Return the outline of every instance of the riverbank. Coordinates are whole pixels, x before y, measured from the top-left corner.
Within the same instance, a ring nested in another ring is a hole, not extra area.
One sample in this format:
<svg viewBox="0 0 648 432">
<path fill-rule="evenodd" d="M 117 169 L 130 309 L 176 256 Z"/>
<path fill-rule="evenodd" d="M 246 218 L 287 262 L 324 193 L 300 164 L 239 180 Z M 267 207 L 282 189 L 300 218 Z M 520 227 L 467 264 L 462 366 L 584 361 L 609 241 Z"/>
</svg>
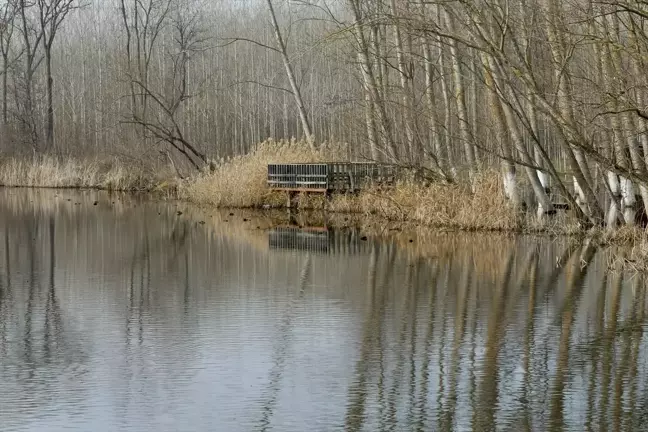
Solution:
<svg viewBox="0 0 648 432">
<path fill-rule="evenodd" d="M 601 244 L 630 244 L 642 252 L 648 263 L 648 240 L 643 229 L 632 227 L 623 227 L 612 231 L 601 228 L 584 230 L 568 212 L 560 212 L 556 215 L 539 220 L 535 214 L 514 209 L 506 200 L 499 173 L 493 170 L 484 170 L 474 181 L 472 191 L 466 183 L 449 184 L 436 182 L 424 185 L 405 178 L 392 188 L 365 190 L 353 195 L 335 195 L 329 200 L 318 194 L 299 196 L 298 207 L 302 212 L 314 210 L 315 218 L 327 218 L 326 224 L 338 227 L 351 226 L 370 232 L 380 232 L 414 230 L 452 230 L 536 234 L 565 235 L 577 238 L 594 237 Z M 286 204 L 285 194 L 271 190 L 267 185 L 267 164 L 275 163 L 319 162 L 348 159 L 348 148 L 337 144 L 324 144 L 313 150 L 304 142 L 294 141 L 262 142 L 249 154 L 222 161 L 214 165 L 212 169 L 181 180 L 171 167 L 152 167 L 138 162 L 115 159 L 63 160 L 52 157 L 42 157 L 30 159 L 7 158 L 0 161 L 0 185 L 16 187 L 71 188 L 102 189 L 116 191 L 142 191 L 163 199 L 175 199 L 206 208 L 279 209 Z"/>
<path fill-rule="evenodd" d="M 215 234 L 233 239 L 242 239 L 264 250 L 268 248 L 268 236 L 276 227 L 292 227 L 294 231 L 314 232 L 352 232 L 363 242 L 378 242 L 385 244 L 395 245 L 415 257 L 435 260 L 454 249 L 452 244 L 458 237 L 469 243 L 479 242 L 484 254 L 490 256 L 496 262 L 502 258 L 499 254 L 502 242 L 531 241 L 540 241 L 570 245 L 570 249 L 576 251 L 587 245 L 608 250 L 609 268 L 643 272 L 648 271 L 648 238 L 643 229 L 626 227 L 611 231 L 602 229 L 594 230 L 581 230 L 574 228 L 568 231 L 564 226 L 556 229 L 532 230 L 459 229 L 447 226 L 427 225 L 410 219 L 402 220 L 390 220 L 382 216 L 357 212 L 347 213 L 333 212 L 320 209 L 289 212 L 284 209 L 256 209 L 252 208 L 226 209 L 204 204 L 197 205 L 186 200 L 181 200 L 158 193 L 107 192 L 88 188 L 77 190 L 73 188 L 58 189 L 48 188 L 1 188 L 3 205 L 40 215 L 58 213 L 70 216 L 83 214 L 91 218 L 107 209 L 120 217 L 129 215 L 137 209 L 148 208 L 149 217 L 153 220 L 161 217 L 175 219 L 174 228 L 199 233 L 198 227 L 206 228 L 209 235 Z"/>
</svg>

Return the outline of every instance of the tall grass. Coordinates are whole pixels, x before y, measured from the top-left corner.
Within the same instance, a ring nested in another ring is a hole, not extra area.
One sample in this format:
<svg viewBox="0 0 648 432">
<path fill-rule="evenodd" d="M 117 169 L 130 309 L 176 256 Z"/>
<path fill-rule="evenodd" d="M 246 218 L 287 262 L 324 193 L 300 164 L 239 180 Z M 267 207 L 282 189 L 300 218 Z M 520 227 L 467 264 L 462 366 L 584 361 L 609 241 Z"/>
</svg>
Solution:
<svg viewBox="0 0 648 432">
<path fill-rule="evenodd" d="M 497 172 L 485 172 L 475 179 L 473 191 L 466 185 L 435 183 L 426 186 L 411 180 L 402 181 L 393 188 L 377 189 L 363 191 L 357 195 L 346 195 L 334 196 L 330 204 L 330 209 L 334 211 L 353 212 L 376 215 L 392 221 L 413 222 L 431 226 L 478 230 L 516 230 L 522 227 L 525 218 L 506 202 Z"/>
<path fill-rule="evenodd" d="M 507 205 L 497 172 L 485 172 L 477 179 L 472 192 L 466 185 L 436 183 L 425 186 L 412 180 L 405 180 L 392 188 L 366 190 L 356 195 L 336 195 L 329 202 L 321 195 L 301 196 L 298 205 L 303 209 L 324 207 L 335 212 L 356 213 L 379 216 L 392 221 L 407 221 L 433 226 L 440 226 L 469 229 L 510 230 L 520 229 L 522 222 L 519 213 Z M 220 207 L 278 207 L 286 204 L 286 195 L 270 190 L 267 184 L 267 165 L 271 163 L 319 162 L 347 159 L 344 146 L 325 145 L 313 151 L 305 143 L 297 141 L 268 141 L 259 145 L 253 152 L 222 163 L 212 172 L 203 174 L 185 183 L 180 190 L 180 196 L 188 201 Z"/>
<path fill-rule="evenodd" d="M 323 144 L 316 150 L 311 149 L 305 142 L 293 140 L 285 140 L 277 141 L 269 140 L 260 144 L 251 152 L 245 155 L 235 157 L 221 163 L 211 172 L 203 174 L 184 183 L 180 190 L 180 197 L 195 203 L 224 207 L 252 208 L 266 205 L 277 206 L 285 202 L 285 197 L 269 189 L 267 185 L 267 165 L 273 163 L 321 162 L 347 159 L 345 146 L 332 144 Z"/>
<path fill-rule="evenodd" d="M 80 188 L 92 188 L 123 191 L 132 190 L 153 190 L 165 180 L 173 177 L 172 172 L 165 173 L 155 172 L 141 164 L 129 163 L 115 159 L 103 161 L 97 160 L 79 160 L 68 158 L 63 159 L 51 156 L 42 156 L 31 158 L 14 158 L 0 159 L 0 185 L 14 187 Z"/>
</svg>

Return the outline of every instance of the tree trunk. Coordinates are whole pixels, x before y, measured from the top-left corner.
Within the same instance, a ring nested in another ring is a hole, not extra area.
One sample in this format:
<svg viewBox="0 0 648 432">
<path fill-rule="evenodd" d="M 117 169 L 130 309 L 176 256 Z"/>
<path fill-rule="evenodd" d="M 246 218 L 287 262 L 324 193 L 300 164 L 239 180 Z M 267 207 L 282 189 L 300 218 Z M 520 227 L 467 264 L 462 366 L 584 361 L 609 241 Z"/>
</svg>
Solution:
<svg viewBox="0 0 648 432">
<path fill-rule="evenodd" d="M 462 140 L 470 182 L 472 183 L 475 177 L 475 157 L 473 143 L 473 137 L 471 132 L 466 103 L 464 81 L 457 43 L 455 39 L 449 39 L 448 42 L 450 48 L 450 52 L 452 65 L 452 73 L 455 89 L 454 97 L 457 108 L 457 113 L 459 128 L 460 139 Z M 455 34 L 455 28 L 454 21 L 450 13 L 444 8 L 445 16 L 445 20 L 451 32 Z"/>
<path fill-rule="evenodd" d="M 430 44 L 425 36 L 423 39 L 423 50 L 425 66 L 425 91 L 429 122 L 429 131 L 430 139 L 429 152 L 433 154 L 433 159 L 443 177 L 447 177 L 447 157 L 444 151 L 439 131 L 439 120 L 437 110 L 437 104 L 434 89 L 434 66 L 432 60 L 432 56 Z"/>
<path fill-rule="evenodd" d="M 439 65 L 442 75 L 440 79 L 441 85 L 441 92 L 443 97 L 444 111 L 444 141 L 447 160 L 447 165 L 449 168 L 449 172 L 452 178 L 456 178 L 456 168 L 454 162 L 454 157 L 452 149 L 453 145 L 452 126 L 452 115 L 450 99 L 450 86 L 448 82 L 446 65 L 447 61 L 446 53 L 443 44 L 439 38 L 440 48 Z"/>
<path fill-rule="evenodd" d="M 401 87 L 401 92 L 402 108 L 404 112 L 405 133 L 407 142 L 407 153 L 411 164 L 415 163 L 419 160 L 418 147 L 416 140 L 414 124 L 414 97 L 412 92 L 413 84 L 413 80 L 411 76 L 411 71 L 407 64 L 406 57 L 400 25 L 398 22 L 398 13 L 395 0 L 390 0 L 390 5 L 392 14 L 396 19 L 394 26 L 394 41 L 396 48 L 397 61 Z"/>
<path fill-rule="evenodd" d="M 54 118 L 53 95 L 53 80 L 51 66 L 51 45 L 45 47 L 46 76 L 47 84 L 47 113 L 46 136 L 46 148 L 51 152 L 54 148 Z"/>
<path fill-rule="evenodd" d="M 377 142 L 376 137 L 376 130 L 374 118 L 374 105 L 372 101 L 370 92 L 368 88 L 369 83 L 365 83 L 365 108 L 364 106 L 365 114 L 366 127 L 367 133 L 367 137 L 369 144 L 370 150 L 370 154 L 373 161 L 377 161 L 381 159 L 379 154 Z"/>
<path fill-rule="evenodd" d="M 607 175 L 608 177 L 608 184 L 610 191 L 611 197 L 611 201 L 609 209 L 606 218 L 606 226 L 611 229 L 616 227 L 618 219 L 619 206 L 618 203 L 620 199 L 620 190 L 619 177 L 615 173 L 608 171 Z"/>
<path fill-rule="evenodd" d="M 612 117 L 618 135 L 615 141 L 621 166 L 627 169 L 631 167 L 638 172 L 641 177 L 646 177 L 646 167 L 644 159 L 640 155 L 637 142 L 635 138 L 636 126 L 630 113 L 622 113 L 620 125 L 616 116 Z M 605 68 L 604 82 L 613 93 L 625 91 L 625 89 L 618 88 L 617 82 L 622 62 L 617 48 L 610 48 L 609 44 L 621 43 L 618 19 L 617 15 L 608 16 L 606 6 L 601 6 L 601 12 L 604 40 L 609 39 L 608 45 L 605 49 L 603 56 Z M 620 188 L 621 188 L 622 204 L 625 222 L 630 225 L 634 224 L 636 202 L 634 185 L 630 179 L 622 178 Z M 639 188 L 645 208 L 648 208 L 648 190 L 645 185 L 640 184 Z M 635 74 L 641 71 L 636 67 L 637 63 L 631 60 Z M 618 111 L 618 103 L 613 101 L 614 109 Z"/>
<path fill-rule="evenodd" d="M 284 65 L 285 69 L 298 110 L 302 126 L 306 139 L 310 146 L 314 149 L 315 145 L 314 137 L 312 133 L 311 126 L 302 97 L 301 92 L 294 75 L 292 66 L 288 56 L 286 46 L 279 27 L 271 0 L 266 0 L 268 7 L 277 43 Z"/>
<path fill-rule="evenodd" d="M 7 78 L 8 72 L 6 64 L 8 60 L 6 56 L 3 59 L 3 64 L 5 65 L 4 70 L 2 81 L 3 92 L 2 109 L 2 113 L 3 125 L 5 128 L 4 132 L 6 135 L 6 130 L 8 115 L 8 98 L 7 94 L 8 86 L 8 76 Z"/>
<path fill-rule="evenodd" d="M 519 129 L 516 116 L 511 108 L 506 102 L 506 95 L 503 81 L 500 77 L 499 71 L 493 59 L 485 55 L 485 62 L 488 66 L 486 72 L 487 80 L 489 80 L 495 85 L 491 89 L 492 98 L 494 99 L 493 104 L 499 105 L 500 116 L 503 114 L 505 121 L 500 121 L 500 128 L 505 131 L 510 131 L 511 137 L 518 154 L 525 165 L 524 168 L 538 203 L 538 216 L 541 217 L 546 213 L 553 213 L 554 207 L 545 189 L 537 176 L 537 172 L 533 167 L 534 162 L 529 153 L 523 141 L 522 134 Z M 497 95 L 497 88 L 502 93 L 498 99 Z"/>
<path fill-rule="evenodd" d="M 361 13 L 356 0 L 348 0 L 352 9 L 354 20 L 353 30 L 358 46 L 358 50 L 357 54 L 360 67 L 364 82 L 368 84 L 368 89 L 374 106 L 382 142 L 384 143 L 384 150 L 388 155 L 390 159 L 395 160 L 397 156 L 397 152 L 392 137 L 391 128 L 384 104 L 379 92 L 369 57 L 369 51 L 363 28 L 361 24 Z"/>
<path fill-rule="evenodd" d="M 510 137 L 501 104 L 496 90 L 493 76 L 493 72 L 486 54 L 482 54 L 482 58 L 485 77 L 485 84 L 489 88 L 488 95 L 491 116 L 495 124 L 495 128 L 497 135 L 497 140 L 501 149 L 500 161 L 505 195 L 510 201 L 514 207 L 518 207 L 522 204 L 519 196 L 516 178 L 516 171 L 514 163 L 512 162 L 513 154 Z"/>
<path fill-rule="evenodd" d="M 558 83 L 557 94 L 558 109 L 564 122 L 560 126 L 569 125 L 569 128 L 563 128 L 561 132 L 565 141 L 565 154 L 573 174 L 574 188 L 577 195 L 580 199 L 584 210 L 590 217 L 592 223 L 599 223 L 603 218 L 603 213 L 592 188 L 592 179 L 588 164 L 582 149 L 575 144 L 580 138 L 574 135 L 576 122 L 574 118 L 570 79 L 569 72 L 565 71 L 568 60 L 565 37 L 569 34 L 561 31 L 556 21 L 561 20 L 563 15 L 556 0 L 546 0 L 549 17 L 546 24 L 546 29 L 549 36 L 549 44 L 555 64 L 560 66 L 554 67 L 554 77 Z"/>
<path fill-rule="evenodd" d="M 543 142 L 544 132 L 540 126 L 536 109 L 534 103 L 529 103 L 527 108 L 529 114 L 530 126 L 535 137 L 539 142 Z M 547 195 L 551 194 L 550 193 L 549 176 L 547 172 L 541 168 L 536 171 L 539 180 Z M 534 147 L 534 160 L 537 167 L 544 167 L 545 165 L 539 143 L 535 143 Z"/>
</svg>

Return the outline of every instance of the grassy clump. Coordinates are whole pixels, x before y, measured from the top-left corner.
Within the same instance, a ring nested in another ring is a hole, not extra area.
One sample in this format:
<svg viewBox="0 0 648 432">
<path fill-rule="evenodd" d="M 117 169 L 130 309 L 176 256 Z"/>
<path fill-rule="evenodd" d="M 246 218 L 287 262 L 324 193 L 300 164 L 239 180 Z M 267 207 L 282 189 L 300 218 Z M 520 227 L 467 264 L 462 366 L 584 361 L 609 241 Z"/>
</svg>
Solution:
<svg viewBox="0 0 648 432">
<path fill-rule="evenodd" d="M 413 222 L 431 226 L 478 230 L 515 230 L 521 228 L 523 220 L 519 213 L 506 202 L 501 184 L 497 172 L 485 172 L 475 179 L 473 191 L 465 184 L 457 184 L 433 183 L 427 186 L 413 181 L 404 181 L 391 188 L 380 190 L 366 190 L 356 196 L 342 195 L 334 198 L 331 203 L 331 210 L 346 212 L 360 211 L 364 213 L 380 216 L 392 221 Z"/>
<path fill-rule="evenodd" d="M 102 161 L 96 160 L 82 160 L 49 156 L 40 156 L 31 158 L 8 158 L 0 161 L 0 185 L 14 187 L 78 188 L 91 188 L 121 191 L 134 190 L 152 190 L 164 183 L 164 179 L 174 178 L 172 172 L 162 173 L 147 168 L 142 164 L 129 163 L 115 159 Z M 166 184 L 174 183 L 168 180 Z"/>
<path fill-rule="evenodd" d="M 313 150 L 305 142 L 293 140 L 273 141 L 269 140 L 260 144 L 251 152 L 245 155 L 235 157 L 221 163 L 211 172 L 202 174 L 186 182 L 180 190 L 180 197 L 194 203 L 211 205 L 219 207 L 227 207 L 248 208 L 261 207 L 265 205 L 278 206 L 285 203 L 285 195 L 270 190 L 267 185 L 267 165 L 274 163 L 287 163 L 320 162 L 346 159 L 345 146 L 328 144 L 324 144 Z"/>
</svg>

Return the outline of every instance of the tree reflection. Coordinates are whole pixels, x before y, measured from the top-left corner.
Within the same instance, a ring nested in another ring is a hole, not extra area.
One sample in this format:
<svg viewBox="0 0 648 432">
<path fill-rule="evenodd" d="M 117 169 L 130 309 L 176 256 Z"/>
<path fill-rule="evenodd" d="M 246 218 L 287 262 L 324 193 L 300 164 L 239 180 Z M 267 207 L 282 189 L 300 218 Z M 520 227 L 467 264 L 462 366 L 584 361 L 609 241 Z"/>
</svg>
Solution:
<svg viewBox="0 0 648 432">
<path fill-rule="evenodd" d="M 377 363 L 373 357 L 378 353 L 380 357 L 378 363 L 380 368 L 378 372 L 378 399 L 383 401 L 385 384 L 383 366 L 383 334 L 385 298 L 387 286 L 391 280 L 395 256 L 393 249 L 388 249 L 387 266 L 380 266 L 382 279 L 381 283 L 378 283 L 378 269 L 379 249 L 376 245 L 372 245 L 369 260 L 367 279 L 367 294 L 360 354 L 356 365 L 353 384 L 349 387 L 349 400 L 345 417 L 345 431 L 356 431 L 361 430 L 366 416 L 365 407 L 370 390 L 368 383 L 371 377 L 377 371 L 372 367 Z M 389 410 L 382 401 L 381 403 L 384 409 Z"/>
<path fill-rule="evenodd" d="M 309 327 L 332 325 L 318 314 L 339 313 L 342 331 L 336 330 L 340 348 L 319 353 L 322 364 L 307 370 L 316 375 L 335 367 L 336 377 L 316 376 L 326 389 L 308 388 L 327 416 L 321 429 L 343 428 L 348 431 L 453 430 L 571 430 L 583 427 L 587 430 L 638 430 L 646 422 L 648 370 L 644 360 L 647 292 L 645 277 L 608 267 L 608 249 L 597 249 L 593 244 L 541 239 L 444 235 L 426 245 L 412 245 L 408 241 L 364 242 L 357 248 L 337 248 L 318 255 L 300 250 L 269 250 L 264 237 L 259 245 L 219 233 L 213 235 L 190 220 L 153 212 L 123 216 L 92 214 L 78 208 L 51 212 L 28 208 L 0 213 L 4 228 L 0 245 L 0 379 L 13 383 L 19 397 L 40 394 L 39 404 L 51 403 L 52 376 L 74 382 L 73 367 L 99 352 L 96 334 L 110 338 L 109 386 L 121 415 L 135 415 L 132 408 L 182 389 L 182 385 L 164 390 L 157 379 L 182 376 L 191 388 L 196 367 L 208 367 L 221 346 L 204 346 L 234 319 L 230 309 L 261 307 L 266 315 L 258 317 L 259 335 L 272 328 L 271 344 L 254 346 L 267 380 L 263 389 L 235 388 L 243 394 L 252 429 L 267 430 L 289 415 L 300 416 L 299 412 L 282 412 L 293 403 L 288 385 L 311 386 L 313 377 L 300 375 L 290 367 L 295 349 L 310 349 L 294 334 L 298 316 L 309 313 Z M 187 341 L 201 332 L 200 325 L 211 333 L 191 345 Z M 233 368 L 239 359 L 218 358 Z M 86 304 L 106 309 L 86 311 Z"/>
<path fill-rule="evenodd" d="M 498 397 L 498 379 L 499 373 L 498 362 L 502 340 L 502 334 L 505 312 L 504 307 L 507 301 L 511 286 L 512 273 L 514 258 L 512 251 L 508 255 L 505 265 L 502 282 L 498 284 L 498 288 L 492 304 L 487 324 L 487 338 L 485 344 L 484 362 L 482 368 L 482 379 L 477 389 L 478 394 L 476 406 L 473 415 L 473 430 L 495 430 L 495 416 Z"/>
<path fill-rule="evenodd" d="M 36 288 L 37 282 L 35 242 L 36 244 L 36 233 L 38 225 L 37 226 L 31 217 L 26 227 L 28 255 L 27 259 L 29 263 L 29 278 L 27 287 L 28 291 L 27 309 L 25 315 L 25 327 L 23 339 L 23 352 L 25 364 L 29 372 L 29 378 L 32 379 L 37 366 L 34 357 L 32 331 L 33 333 L 34 305 L 36 298 Z"/>
<path fill-rule="evenodd" d="M 470 427 L 474 430 L 497 430 L 510 427 L 527 431 L 545 427 L 551 430 L 565 430 L 573 427 L 567 417 L 566 405 L 584 400 L 583 413 L 587 428 L 620 430 L 637 426 L 641 407 L 647 403 L 639 390 L 645 388 L 648 371 L 640 365 L 640 354 L 646 343 L 641 336 L 645 321 L 646 290 L 643 278 L 634 276 L 628 280 L 620 270 L 608 272 L 604 252 L 599 252 L 591 241 L 579 247 L 568 246 L 553 259 L 534 247 L 521 255 L 518 247 L 507 250 L 501 271 L 487 276 L 477 273 L 479 255 L 455 255 L 448 259 L 425 262 L 415 260 L 405 268 L 403 283 L 393 282 L 400 290 L 394 323 L 385 328 L 397 338 L 394 347 L 379 344 L 377 308 L 368 309 L 354 383 L 349 392 L 350 402 L 346 416 L 346 430 L 365 430 L 379 418 L 378 430 L 452 430 L 465 427 L 468 411 L 460 407 L 470 406 Z M 371 406 L 368 401 L 379 400 L 382 386 L 370 387 L 372 381 L 390 383 L 387 406 Z M 502 371 L 518 367 L 522 374 L 513 394 L 502 395 L 501 388 L 512 385 L 513 375 Z M 619 325 L 623 293 L 632 289 L 632 309 L 623 313 L 626 319 Z M 376 350 L 391 363 L 386 372 L 373 368 L 373 354 Z M 375 283 L 376 261 L 372 254 L 367 280 L 372 287 Z M 519 336 L 522 356 L 510 358 L 508 345 L 515 346 Z M 584 328 L 576 325 L 580 315 L 590 316 L 593 325 Z M 596 286 L 592 300 L 582 293 L 592 284 Z M 573 344 L 582 339 L 589 340 L 585 352 Z M 584 386 L 576 388 L 573 376 L 582 374 Z M 429 287 L 426 302 L 421 305 L 421 288 Z M 513 405 L 502 404 L 502 397 L 515 400 Z M 425 321 L 422 334 L 417 321 Z M 433 276 L 426 279 L 416 275 L 427 273 Z M 614 361 L 617 349 L 621 362 Z M 407 356 L 407 368 L 402 360 Z"/>
<path fill-rule="evenodd" d="M 63 326 L 60 307 L 57 299 L 55 279 L 56 258 L 55 245 L 55 221 L 53 216 L 49 216 L 49 253 L 50 257 L 49 264 L 49 284 L 48 288 L 45 312 L 44 349 L 44 354 L 46 361 L 50 361 L 52 357 L 52 350 L 57 348 L 61 342 L 60 338 L 64 337 Z"/>
<path fill-rule="evenodd" d="M 531 407 L 531 396 L 532 372 L 531 368 L 532 362 L 532 356 L 534 345 L 535 328 L 536 306 L 536 296 L 538 273 L 538 256 L 537 249 L 533 249 L 530 259 L 528 270 L 528 296 L 526 312 L 527 316 L 525 326 L 526 326 L 524 344 L 524 352 L 523 363 L 524 379 L 522 399 L 523 405 L 523 416 L 521 429 L 525 431 L 529 431 L 533 430 L 533 419 Z"/>
<path fill-rule="evenodd" d="M 635 300 L 632 313 L 633 327 L 631 335 L 625 334 L 631 338 L 631 353 L 629 356 L 629 378 L 627 384 L 629 388 L 629 408 L 626 412 L 624 423 L 625 430 L 636 430 L 640 425 L 637 418 L 632 414 L 638 412 L 638 400 L 637 396 L 639 392 L 639 371 L 640 351 L 642 343 L 643 329 L 646 323 L 647 318 L 645 305 L 646 303 L 646 281 L 644 275 L 640 274 L 635 275 L 635 283 L 634 290 Z"/>
<path fill-rule="evenodd" d="M 311 257 L 309 253 L 305 260 L 300 273 L 298 287 L 299 287 L 297 295 L 289 301 L 279 326 L 273 352 L 273 363 L 269 375 L 269 382 L 263 404 L 261 409 L 262 415 L 258 430 L 265 431 L 269 429 L 280 389 L 286 363 L 289 354 L 292 331 L 292 322 L 297 309 L 303 298 L 310 278 L 311 266 Z"/>
<path fill-rule="evenodd" d="M 11 282 L 11 271 L 9 243 L 9 228 L 5 225 L 4 236 L 4 271 L 0 275 L 0 356 L 5 357 L 7 353 L 8 337 L 8 329 L 11 311 L 11 294 L 12 289 Z"/>
<path fill-rule="evenodd" d="M 443 410 L 440 427 L 441 429 L 448 430 L 453 428 L 456 406 L 458 381 L 460 373 L 459 369 L 461 357 L 460 350 L 464 342 L 467 319 L 468 307 L 468 302 L 471 296 L 471 291 L 473 288 L 473 283 L 472 274 L 473 270 L 471 266 L 465 264 L 460 286 L 456 309 L 454 325 L 454 338 L 451 351 L 451 356 L 449 374 L 450 379 L 449 392 L 446 405 Z"/>
<path fill-rule="evenodd" d="M 419 418 L 417 419 L 416 428 L 417 432 L 426 431 L 426 416 L 428 408 L 430 368 L 431 356 L 429 355 L 434 335 L 436 318 L 435 313 L 436 305 L 437 283 L 437 279 L 439 271 L 439 265 L 433 262 L 432 266 L 430 279 L 426 286 L 429 287 L 428 315 L 424 317 L 428 321 L 424 338 L 423 358 L 421 369 L 421 380 L 420 391 L 418 396 L 417 409 L 419 413 Z"/>
<path fill-rule="evenodd" d="M 552 396 L 551 403 L 550 426 L 551 430 L 564 430 L 564 408 L 565 386 L 569 364 L 571 330 L 574 322 L 575 311 L 584 287 L 583 282 L 596 251 L 591 242 L 587 241 L 580 252 L 572 261 L 566 287 L 566 297 L 562 306 L 561 323 L 561 329 L 556 370 L 551 391 Z"/>
</svg>

